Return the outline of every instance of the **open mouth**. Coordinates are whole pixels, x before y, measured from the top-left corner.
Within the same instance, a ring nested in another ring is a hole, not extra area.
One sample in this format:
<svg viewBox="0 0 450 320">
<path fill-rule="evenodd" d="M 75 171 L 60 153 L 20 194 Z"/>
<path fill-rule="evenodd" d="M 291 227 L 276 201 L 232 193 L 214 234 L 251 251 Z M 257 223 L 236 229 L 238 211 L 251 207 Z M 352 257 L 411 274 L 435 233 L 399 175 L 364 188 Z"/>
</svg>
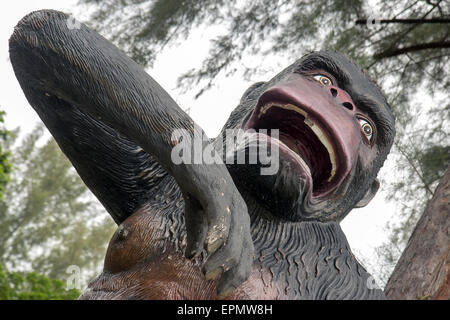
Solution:
<svg viewBox="0 0 450 320">
<path fill-rule="evenodd" d="M 303 107 L 297 102 L 289 102 L 283 101 L 274 97 L 267 99 L 267 95 L 263 95 L 253 113 L 244 127 L 245 131 L 251 129 L 258 131 L 262 129 L 266 129 L 269 136 L 273 140 L 271 129 L 279 129 L 279 134 L 280 156 L 295 159 L 296 164 L 312 178 L 312 195 L 315 197 L 323 196 L 334 190 L 340 181 L 339 169 L 339 163 L 337 159 L 338 149 L 324 126 L 316 120 L 312 112 L 308 113 L 307 108 Z"/>
</svg>

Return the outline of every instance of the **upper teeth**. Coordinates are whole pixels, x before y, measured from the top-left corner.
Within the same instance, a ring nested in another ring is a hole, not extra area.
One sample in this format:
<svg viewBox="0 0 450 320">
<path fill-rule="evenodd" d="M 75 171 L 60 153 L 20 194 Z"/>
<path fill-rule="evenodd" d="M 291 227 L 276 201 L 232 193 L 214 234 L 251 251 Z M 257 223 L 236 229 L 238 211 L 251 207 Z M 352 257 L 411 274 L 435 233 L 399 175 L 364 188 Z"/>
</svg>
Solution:
<svg viewBox="0 0 450 320">
<path fill-rule="evenodd" d="M 336 173 L 336 156 L 333 148 L 330 142 L 320 127 L 311 120 L 308 116 L 307 112 L 294 105 L 290 104 L 282 104 L 268 103 L 261 108 L 259 113 L 258 118 L 262 116 L 261 115 L 266 113 L 268 109 L 272 107 L 276 107 L 289 110 L 296 112 L 300 114 L 304 117 L 304 122 L 314 133 L 327 150 L 331 164 L 332 168 L 331 169 L 330 177 L 328 179 L 328 183 L 333 178 Z M 308 168 L 309 174 L 310 172 L 309 168 L 303 159 L 299 156 L 303 165 Z"/>
<path fill-rule="evenodd" d="M 307 117 L 307 113 L 306 112 L 291 104 L 280 104 L 268 103 L 261 108 L 259 113 L 258 118 L 262 116 L 261 115 L 266 113 L 266 111 L 272 107 L 276 107 L 280 108 L 294 111 L 300 114 L 306 118 Z"/>
</svg>

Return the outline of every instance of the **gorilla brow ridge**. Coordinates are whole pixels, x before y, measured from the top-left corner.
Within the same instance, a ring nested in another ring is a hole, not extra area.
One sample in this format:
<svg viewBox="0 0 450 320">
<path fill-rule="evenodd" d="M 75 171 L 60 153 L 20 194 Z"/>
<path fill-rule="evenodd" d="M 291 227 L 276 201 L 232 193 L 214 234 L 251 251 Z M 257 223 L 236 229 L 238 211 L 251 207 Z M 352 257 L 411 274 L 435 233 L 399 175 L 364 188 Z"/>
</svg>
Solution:
<svg viewBox="0 0 450 320">
<path fill-rule="evenodd" d="M 321 69 L 328 72 L 333 75 L 341 86 L 350 82 L 349 77 L 343 70 L 343 68 L 338 64 L 334 58 L 323 55 L 319 53 L 315 53 L 308 55 L 305 59 L 301 60 L 299 67 L 294 71 L 300 73 L 313 70 Z"/>
</svg>

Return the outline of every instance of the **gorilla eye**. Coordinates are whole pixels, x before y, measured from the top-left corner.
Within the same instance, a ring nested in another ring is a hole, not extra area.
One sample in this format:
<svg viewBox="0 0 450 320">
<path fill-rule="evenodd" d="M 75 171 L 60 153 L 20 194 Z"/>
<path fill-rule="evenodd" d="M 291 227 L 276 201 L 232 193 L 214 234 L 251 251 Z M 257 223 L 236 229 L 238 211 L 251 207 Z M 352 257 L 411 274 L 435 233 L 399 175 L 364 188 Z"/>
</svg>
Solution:
<svg viewBox="0 0 450 320">
<path fill-rule="evenodd" d="M 327 77 L 321 74 L 316 74 L 312 76 L 316 81 L 320 82 L 322 85 L 329 86 L 333 84 L 330 78 Z"/>
<path fill-rule="evenodd" d="M 361 130 L 366 139 L 368 143 L 372 143 L 373 135 L 373 131 L 374 131 L 372 126 L 367 120 L 360 118 L 358 118 L 359 123 L 361 127 Z"/>
</svg>

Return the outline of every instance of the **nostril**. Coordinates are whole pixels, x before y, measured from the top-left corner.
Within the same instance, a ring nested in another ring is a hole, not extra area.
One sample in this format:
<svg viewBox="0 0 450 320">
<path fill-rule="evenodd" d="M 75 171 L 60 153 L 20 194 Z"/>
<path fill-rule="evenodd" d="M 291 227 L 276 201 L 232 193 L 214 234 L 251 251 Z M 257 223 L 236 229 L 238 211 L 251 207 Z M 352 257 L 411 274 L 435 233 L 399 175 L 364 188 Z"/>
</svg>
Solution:
<svg viewBox="0 0 450 320">
<path fill-rule="evenodd" d="M 348 102 L 343 102 L 345 103 L 342 103 L 344 107 L 350 110 L 353 110 L 353 106 L 352 104 Z"/>
<path fill-rule="evenodd" d="M 336 97 L 338 92 L 337 91 L 336 89 L 332 88 L 330 90 L 333 97 Z"/>
</svg>

